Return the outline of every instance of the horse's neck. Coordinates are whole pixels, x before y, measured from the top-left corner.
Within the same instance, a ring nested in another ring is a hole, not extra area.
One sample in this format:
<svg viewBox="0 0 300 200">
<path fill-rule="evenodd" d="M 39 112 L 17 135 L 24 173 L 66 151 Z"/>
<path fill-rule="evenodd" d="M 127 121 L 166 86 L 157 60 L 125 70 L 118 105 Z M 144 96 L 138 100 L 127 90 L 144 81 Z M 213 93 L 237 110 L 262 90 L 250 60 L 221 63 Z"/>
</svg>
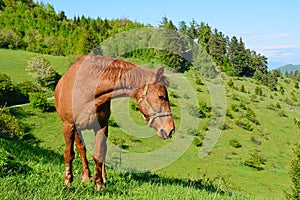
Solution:
<svg viewBox="0 0 300 200">
<path fill-rule="evenodd" d="M 140 91 L 143 86 L 153 81 L 153 72 L 150 70 L 138 67 L 131 69 L 126 73 L 118 79 L 115 79 L 113 83 L 111 83 L 109 87 L 107 87 L 103 88 L 103 85 L 99 85 L 100 88 L 96 94 L 96 106 L 99 106 L 104 103 L 109 101 L 114 98 L 125 97 L 131 97 L 137 100 L 136 93 Z M 109 80 L 103 80 L 103 82 L 107 82 Z"/>
</svg>

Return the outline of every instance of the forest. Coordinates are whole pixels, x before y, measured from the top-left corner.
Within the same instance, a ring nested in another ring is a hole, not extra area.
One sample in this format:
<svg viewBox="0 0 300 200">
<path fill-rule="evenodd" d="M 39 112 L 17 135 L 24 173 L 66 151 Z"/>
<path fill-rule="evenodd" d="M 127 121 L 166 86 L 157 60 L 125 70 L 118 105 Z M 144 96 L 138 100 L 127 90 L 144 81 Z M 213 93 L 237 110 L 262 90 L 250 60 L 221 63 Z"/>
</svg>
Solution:
<svg viewBox="0 0 300 200">
<path fill-rule="evenodd" d="M 153 27 L 153 25 L 147 25 L 124 18 L 120 19 L 94 19 L 83 16 L 76 16 L 72 19 L 68 19 L 63 11 L 56 12 L 52 6 L 43 2 L 37 3 L 31 0 L 0 0 L 0 48 L 21 49 L 42 54 L 59 55 L 78 55 L 90 53 L 96 47 L 100 45 L 103 41 L 116 34 L 133 29 L 145 27 Z M 230 75 L 239 76 L 253 77 L 256 71 L 263 74 L 268 74 L 268 62 L 266 57 L 251 49 L 247 49 L 242 39 L 235 36 L 230 38 L 217 29 L 204 22 L 198 22 L 193 19 L 189 22 L 182 21 L 176 26 L 173 21 L 164 16 L 158 26 L 158 28 L 172 30 L 189 37 L 203 47 L 220 69 Z M 181 65 L 178 71 L 186 71 L 189 67 L 184 60 L 177 55 L 171 55 L 167 52 L 159 52 L 148 49 L 132 52 L 131 56 L 138 56 L 142 54 L 152 57 L 161 58 L 164 63 L 170 67 L 178 70 L 178 65 Z"/>
</svg>

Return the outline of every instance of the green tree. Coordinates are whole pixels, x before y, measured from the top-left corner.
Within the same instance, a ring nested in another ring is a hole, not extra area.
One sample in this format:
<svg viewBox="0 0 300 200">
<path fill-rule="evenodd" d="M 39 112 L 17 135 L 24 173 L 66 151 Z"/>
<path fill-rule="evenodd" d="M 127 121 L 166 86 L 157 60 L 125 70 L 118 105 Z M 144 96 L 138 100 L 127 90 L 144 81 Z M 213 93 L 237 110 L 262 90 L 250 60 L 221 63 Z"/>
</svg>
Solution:
<svg viewBox="0 0 300 200">
<path fill-rule="evenodd" d="M 300 199 L 300 143 L 295 144 L 295 148 L 293 150 L 295 156 L 294 157 L 290 164 L 290 168 L 289 173 L 292 183 L 290 187 L 291 193 L 286 193 L 286 195 L 287 199 L 291 199 L 298 200 Z"/>
<path fill-rule="evenodd" d="M 196 36 L 197 34 L 198 38 L 198 43 L 202 45 L 201 46 L 208 52 L 209 51 L 208 48 L 208 43 L 212 34 L 211 27 L 207 24 L 206 24 L 203 22 L 202 21 L 198 27 Z"/>
<path fill-rule="evenodd" d="M 179 23 L 179 27 L 178 32 L 185 35 L 187 34 L 188 27 L 185 21 L 180 21 Z"/>
<path fill-rule="evenodd" d="M 162 19 L 162 20 L 159 25 L 160 28 L 175 30 L 177 30 L 176 26 L 173 24 L 172 20 L 169 20 L 165 15 Z"/>
<path fill-rule="evenodd" d="M 198 25 L 197 23 L 193 18 L 191 22 L 190 21 L 190 26 L 187 31 L 187 34 L 190 38 L 195 39 L 199 36 L 198 35 L 197 31 Z"/>
<path fill-rule="evenodd" d="M 50 61 L 45 59 L 43 56 L 39 55 L 35 55 L 34 57 L 30 58 L 27 62 L 26 70 L 29 71 L 41 86 L 48 87 L 52 89 L 54 89 L 54 88 L 60 77 L 60 76 L 52 67 Z"/>
<path fill-rule="evenodd" d="M 236 76 L 251 76 L 251 74 L 253 75 L 252 69 L 249 67 L 250 61 L 250 51 L 245 49 L 245 45 L 241 37 L 239 41 L 234 35 L 230 41 L 228 53 L 229 54 L 230 62 Z"/>
<path fill-rule="evenodd" d="M 88 54 L 92 52 L 92 50 L 99 45 L 99 40 L 98 40 L 96 35 L 94 31 L 90 29 L 88 30 L 82 29 L 79 38 L 77 45 L 76 52 L 77 55 L 84 54 Z"/>
<path fill-rule="evenodd" d="M 224 38 L 223 34 L 216 29 L 215 28 L 214 32 L 209 39 L 207 44 L 208 46 L 208 52 L 214 59 L 218 65 L 222 65 L 223 63 L 226 51 L 226 45 L 223 38 Z"/>
<path fill-rule="evenodd" d="M 18 35 L 12 30 L 10 29 L 5 29 L 5 28 L 0 31 L 0 48 L 10 48 L 10 49 L 14 48 L 18 48 L 21 40 L 20 39 Z"/>
</svg>

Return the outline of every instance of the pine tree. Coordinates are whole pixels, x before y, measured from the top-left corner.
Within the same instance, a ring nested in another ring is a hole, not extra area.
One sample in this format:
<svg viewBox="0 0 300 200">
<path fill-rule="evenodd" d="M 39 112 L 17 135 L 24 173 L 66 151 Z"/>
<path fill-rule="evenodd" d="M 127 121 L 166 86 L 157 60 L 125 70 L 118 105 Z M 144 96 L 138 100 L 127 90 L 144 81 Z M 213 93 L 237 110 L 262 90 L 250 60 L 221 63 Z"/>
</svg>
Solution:
<svg viewBox="0 0 300 200">
<path fill-rule="evenodd" d="M 290 185 L 291 193 L 287 193 L 287 195 L 286 195 L 288 199 L 292 199 L 299 200 L 300 198 L 300 143 L 297 143 L 295 146 L 294 150 L 293 150 L 295 155 L 294 159 L 291 161 L 289 174 L 292 182 L 292 183 L 291 187 Z"/>
</svg>

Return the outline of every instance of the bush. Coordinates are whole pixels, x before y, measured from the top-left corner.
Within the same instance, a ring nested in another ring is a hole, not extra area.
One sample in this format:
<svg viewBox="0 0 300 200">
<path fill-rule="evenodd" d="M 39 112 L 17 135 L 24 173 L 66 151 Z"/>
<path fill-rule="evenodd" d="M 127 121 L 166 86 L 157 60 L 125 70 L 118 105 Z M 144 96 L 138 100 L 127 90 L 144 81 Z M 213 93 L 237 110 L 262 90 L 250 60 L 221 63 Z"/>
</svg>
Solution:
<svg viewBox="0 0 300 200">
<path fill-rule="evenodd" d="M 200 77 L 196 77 L 195 84 L 198 85 L 204 85 L 204 84 L 201 79 Z"/>
<path fill-rule="evenodd" d="M 229 87 L 233 88 L 234 87 L 234 83 L 232 79 L 229 79 L 228 83 L 227 84 Z"/>
<path fill-rule="evenodd" d="M 243 119 L 237 119 L 235 122 L 235 124 L 241 128 L 242 128 L 246 130 L 251 131 L 254 129 L 250 126 L 252 125 L 247 121 Z"/>
<path fill-rule="evenodd" d="M 5 74 L 1 73 L 0 74 L 0 106 L 7 105 L 12 105 L 26 103 L 29 101 L 28 96 L 26 96 L 26 94 L 19 86 L 14 84 L 11 80 L 9 76 Z"/>
<path fill-rule="evenodd" d="M 262 96 L 263 96 L 263 92 L 261 87 L 256 86 L 255 91 L 255 95 Z"/>
<path fill-rule="evenodd" d="M 295 156 L 294 157 L 290 164 L 289 174 L 292 182 L 292 185 L 290 186 L 291 190 L 291 193 L 287 193 L 286 195 L 287 199 L 300 199 L 300 143 L 295 144 L 295 148 L 293 150 Z"/>
<path fill-rule="evenodd" d="M 199 107 L 193 105 L 189 105 L 188 108 L 189 114 L 192 116 L 199 118 L 204 118 L 206 117 L 206 113 L 199 108 Z"/>
<path fill-rule="evenodd" d="M 20 173 L 26 173 L 28 170 L 29 172 L 29 167 L 26 165 L 24 165 L 16 161 L 16 158 L 10 153 L 1 147 L 0 148 L 0 177 L 3 177 L 13 175 Z"/>
<path fill-rule="evenodd" d="M 197 137 L 194 137 L 193 144 L 197 147 L 201 147 L 203 143 L 203 141 L 199 136 L 195 136 Z"/>
<path fill-rule="evenodd" d="M 130 100 L 130 106 L 131 110 L 136 111 L 138 111 L 139 110 L 138 105 L 135 101 Z"/>
<path fill-rule="evenodd" d="M 246 93 L 246 90 L 244 85 L 241 85 L 241 87 L 240 91 L 244 93 Z"/>
<path fill-rule="evenodd" d="M 8 109 L 4 108 L 0 108 L 0 137 L 5 138 L 15 138 L 13 137 L 21 138 L 24 134 L 24 130 L 22 126 L 21 126 L 19 122 L 14 116 L 9 113 Z"/>
<path fill-rule="evenodd" d="M 47 97 L 44 93 L 40 92 L 35 92 L 37 93 L 29 93 L 29 96 L 30 104 L 34 109 L 38 109 L 42 111 L 43 112 L 48 111 L 50 107 L 50 106 L 47 101 Z"/>
<path fill-rule="evenodd" d="M 244 162 L 244 165 L 255 169 L 258 170 L 263 170 L 264 168 L 264 167 L 266 160 L 263 156 L 257 153 L 252 153 L 249 159 Z"/>
<path fill-rule="evenodd" d="M 243 146 L 237 141 L 238 140 L 232 139 L 229 141 L 229 144 L 235 148 L 239 148 Z"/>
<path fill-rule="evenodd" d="M 256 115 L 254 111 L 252 109 L 248 108 L 247 107 L 246 113 L 244 115 L 245 118 L 250 121 L 257 125 L 258 125 L 260 124 L 258 120 L 256 119 Z"/>
<path fill-rule="evenodd" d="M 50 62 L 40 55 L 36 55 L 27 61 L 27 63 L 26 70 L 29 71 L 41 86 L 46 87 L 53 89 L 54 89 L 61 76 L 53 69 L 50 63 Z"/>
<path fill-rule="evenodd" d="M 16 86 L 20 92 L 29 98 L 29 93 L 32 93 L 42 91 L 41 85 L 40 87 L 38 84 L 28 81 L 23 81 L 25 82 L 18 83 Z"/>
</svg>

